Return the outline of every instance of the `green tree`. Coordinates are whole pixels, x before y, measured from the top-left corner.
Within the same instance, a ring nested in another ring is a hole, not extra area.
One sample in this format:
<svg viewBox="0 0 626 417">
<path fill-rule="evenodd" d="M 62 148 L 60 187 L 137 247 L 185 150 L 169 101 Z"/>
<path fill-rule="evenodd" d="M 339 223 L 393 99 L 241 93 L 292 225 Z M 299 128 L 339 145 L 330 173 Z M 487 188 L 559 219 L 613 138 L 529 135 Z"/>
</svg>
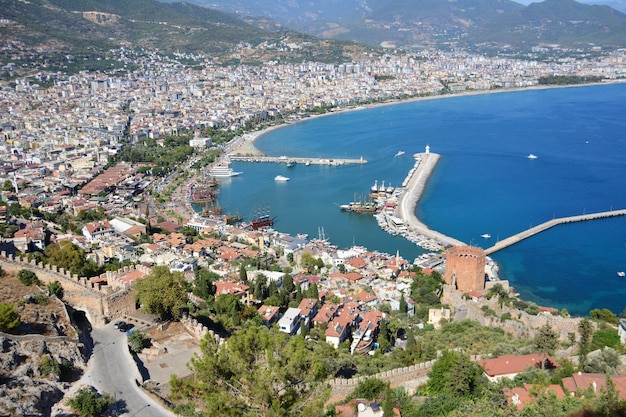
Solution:
<svg viewBox="0 0 626 417">
<path fill-rule="evenodd" d="M 3 182 L 2 191 L 9 192 L 15 191 L 14 190 L 13 184 L 11 180 L 8 179 Z"/>
<path fill-rule="evenodd" d="M 191 360 L 192 376 L 184 380 L 176 381 L 178 385 L 187 385 L 189 389 L 179 387 L 179 391 L 203 409 L 206 415 L 246 416 L 251 415 L 274 416 L 300 415 L 313 416 L 322 416 L 325 396 L 322 382 L 324 375 L 316 372 L 312 354 L 301 336 L 291 337 L 274 329 L 268 329 L 263 326 L 250 326 L 244 330 L 236 333 L 224 344 L 220 346 L 214 339 L 207 337 L 201 341 L 201 354 Z"/>
<path fill-rule="evenodd" d="M 390 386 L 385 382 L 377 378 L 371 377 L 359 383 L 350 396 L 352 398 L 363 398 L 367 399 L 371 401 L 376 399 Z"/>
<path fill-rule="evenodd" d="M 0 303 L 0 331 L 6 332 L 11 330 L 19 326 L 20 322 L 20 317 L 15 306 L 11 304 L 5 303 Z"/>
<path fill-rule="evenodd" d="M 599 355 L 595 355 L 592 359 L 588 360 L 584 367 L 584 372 L 593 373 L 601 373 L 611 375 L 616 373 L 616 369 L 621 363 L 619 352 L 611 348 L 606 348 L 601 351 Z"/>
<path fill-rule="evenodd" d="M 22 269 L 18 272 L 17 276 L 18 278 L 24 285 L 29 286 L 34 284 L 39 285 L 40 281 L 37 276 L 33 271 L 26 269 Z"/>
<path fill-rule="evenodd" d="M 401 293 L 401 297 L 399 303 L 399 309 L 400 313 L 405 314 L 407 313 L 407 307 L 408 309 L 407 303 L 405 299 L 404 293 Z"/>
<path fill-rule="evenodd" d="M 54 281 L 49 283 L 48 282 L 47 289 L 51 296 L 52 295 L 56 296 L 58 299 L 62 299 L 64 296 L 64 290 L 59 281 Z"/>
<path fill-rule="evenodd" d="M 199 268 L 195 273 L 194 283 L 193 290 L 192 289 L 193 294 L 205 300 L 209 300 L 215 294 L 216 288 L 214 282 L 220 279 L 219 275 L 207 269 L 203 268 Z"/>
<path fill-rule="evenodd" d="M 594 328 L 593 324 L 588 318 L 583 318 L 580 322 L 578 328 L 580 334 L 580 338 L 578 342 L 579 364 L 579 369 L 582 370 L 587 362 L 587 356 L 591 350 L 591 345 Z"/>
<path fill-rule="evenodd" d="M 292 275 L 290 274 L 286 274 L 283 276 L 282 283 L 282 287 L 287 293 L 291 293 L 295 290 L 295 286 Z"/>
<path fill-rule="evenodd" d="M 428 389 L 434 393 L 447 393 L 457 397 L 464 397 L 472 395 L 477 395 L 486 385 L 486 381 L 480 366 L 470 360 L 469 356 L 460 352 L 446 351 L 434 364 L 429 375 Z"/>
<path fill-rule="evenodd" d="M 558 334 L 552 329 L 551 325 L 547 323 L 539 329 L 533 341 L 534 346 L 537 351 L 543 353 L 554 354 L 554 353 L 558 346 Z"/>
<path fill-rule="evenodd" d="M 128 344 L 131 351 L 135 353 L 140 353 L 148 344 L 150 339 L 145 336 L 142 332 L 135 330 L 130 332 L 128 336 Z"/>
<path fill-rule="evenodd" d="M 87 259 L 85 251 L 66 239 L 56 244 L 49 245 L 45 248 L 44 252 L 47 262 L 64 269 L 76 275 L 84 277 L 91 277 L 97 275 L 101 271 L 93 260 Z"/>
<path fill-rule="evenodd" d="M 155 314 L 164 319 L 178 318 L 180 314 L 180 307 L 186 305 L 187 299 L 187 293 L 182 275 L 179 272 L 173 273 L 165 266 L 155 266 L 148 275 L 138 279 L 135 284 L 136 292 L 136 299 L 147 312 Z"/>
<path fill-rule="evenodd" d="M 114 404 L 114 399 L 110 394 L 106 393 L 101 395 L 92 387 L 84 387 L 79 389 L 77 393 L 66 402 L 80 417 L 94 417 L 103 415 L 107 412 L 109 407 Z"/>
<path fill-rule="evenodd" d="M 606 308 L 601 309 L 595 309 L 591 310 L 589 314 L 591 318 L 593 318 L 607 322 L 615 325 L 619 324 L 619 318 L 610 310 Z"/>
</svg>

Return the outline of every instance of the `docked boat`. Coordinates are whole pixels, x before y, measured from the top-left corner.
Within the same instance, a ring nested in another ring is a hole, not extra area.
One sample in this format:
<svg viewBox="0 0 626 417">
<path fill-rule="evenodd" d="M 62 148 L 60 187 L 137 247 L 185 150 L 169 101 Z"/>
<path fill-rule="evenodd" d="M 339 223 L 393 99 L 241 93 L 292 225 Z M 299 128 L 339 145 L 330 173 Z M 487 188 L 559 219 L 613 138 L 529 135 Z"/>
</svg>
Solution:
<svg viewBox="0 0 626 417">
<path fill-rule="evenodd" d="M 342 211 L 349 211 L 357 213 L 376 213 L 379 209 L 376 203 L 370 199 L 362 198 L 364 197 L 358 198 L 355 193 L 355 200 L 347 204 L 343 204 L 339 206 Z"/>
<path fill-rule="evenodd" d="M 481 237 L 487 239 L 491 238 L 491 235 L 486 233 L 487 234 L 482 234 Z"/>
<path fill-rule="evenodd" d="M 534 153 L 533 155 L 532 153 L 528 155 L 528 159 L 536 159 L 538 158 Z"/>
<path fill-rule="evenodd" d="M 274 219 L 269 216 L 270 215 L 263 215 L 250 221 L 250 229 L 255 230 L 256 230 L 273 226 Z"/>
<path fill-rule="evenodd" d="M 199 186 L 197 185 L 192 188 L 190 195 L 191 202 L 195 204 L 203 204 L 211 202 L 215 199 L 216 191 L 214 188 L 205 186 Z"/>
<path fill-rule="evenodd" d="M 280 182 L 285 182 L 291 180 L 289 179 L 291 178 L 280 175 L 277 175 L 274 179 L 275 181 Z"/>
<path fill-rule="evenodd" d="M 626 276 L 626 272 L 624 271 L 619 271 L 618 270 L 617 275 L 622 278 Z"/>
<path fill-rule="evenodd" d="M 242 221 L 243 217 L 239 215 L 238 211 L 235 215 L 229 213 L 223 216 L 225 222 L 230 225 L 233 225 Z"/>
<path fill-rule="evenodd" d="M 399 151 L 394 155 L 397 157 L 404 155 L 406 153 L 403 151 Z"/>
<path fill-rule="evenodd" d="M 286 165 L 288 167 L 292 167 L 296 165 L 296 161 L 294 160 L 289 160 Z"/>
<path fill-rule="evenodd" d="M 231 177 L 236 176 L 241 174 L 243 172 L 236 172 L 231 169 L 228 165 L 217 165 L 213 167 L 212 167 L 210 171 L 210 174 L 215 177 L 220 178 Z"/>
</svg>

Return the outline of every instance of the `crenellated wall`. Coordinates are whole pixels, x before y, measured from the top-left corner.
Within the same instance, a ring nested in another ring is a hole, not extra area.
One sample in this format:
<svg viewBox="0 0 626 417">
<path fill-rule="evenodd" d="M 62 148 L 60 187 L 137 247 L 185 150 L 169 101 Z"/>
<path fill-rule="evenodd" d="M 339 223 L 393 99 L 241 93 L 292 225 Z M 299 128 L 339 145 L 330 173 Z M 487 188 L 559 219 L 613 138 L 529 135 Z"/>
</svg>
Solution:
<svg viewBox="0 0 626 417">
<path fill-rule="evenodd" d="M 548 313 L 543 313 L 536 315 L 529 314 L 524 311 L 507 306 L 501 306 L 498 297 L 493 297 L 490 301 L 485 298 L 476 301 L 468 300 L 463 297 L 463 291 L 458 291 L 449 285 L 445 285 L 442 302 L 450 306 L 455 311 L 461 309 L 467 312 L 466 318 L 474 320 L 485 326 L 501 328 L 507 333 L 512 334 L 515 338 L 524 337 L 533 338 L 539 329 L 548 323 L 559 336 L 560 341 L 568 341 L 570 332 L 574 334 L 576 339 L 579 337 L 578 328 L 581 318 L 556 316 Z M 496 316 L 487 316 L 482 309 L 484 305 L 495 312 Z M 500 317 L 505 313 L 511 314 L 511 319 L 502 321 Z"/>
<path fill-rule="evenodd" d="M 131 285 L 120 280 L 119 277 L 133 271 L 134 267 L 127 267 L 115 272 L 108 272 L 100 276 L 107 279 L 108 286 L 84 277 L 80 277 L 54 265 L 45 264 L 34 259 L 21 258 L 3 251 L 0 255 L 0 264 L 4 270 L 18 272 L 22 269 L 28 269 L 35 273 L 39 279 L 45 283 L 59 281 L 64 291 L 64 300 L 75 309 L 84 311 L 91 323 L 95 325 L 105 324 L 108 319 L 136 311 L 134 297 L 134 291 Z M 145 267 L 140 266 L 145 273 Z"/>
</svg>

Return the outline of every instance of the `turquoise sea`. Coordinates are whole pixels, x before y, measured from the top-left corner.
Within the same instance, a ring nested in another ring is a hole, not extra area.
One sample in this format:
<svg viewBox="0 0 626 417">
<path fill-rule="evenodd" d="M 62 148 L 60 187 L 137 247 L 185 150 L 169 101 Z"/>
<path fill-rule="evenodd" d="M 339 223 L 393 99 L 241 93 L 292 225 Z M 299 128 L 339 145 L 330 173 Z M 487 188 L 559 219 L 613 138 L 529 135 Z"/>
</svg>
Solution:
<svg viewBox="0 0 626 417">
<path fill-rule="evenodd" d="M 427 144 L 442 157 L 417 208 L 417 214 L 429 227 L 473 245 L 487 248 L 496 241 L 553 218 L 626 207 L 626 84 L 618 84 L 461 96 L 394 104 L 310 119 L 269 132 L 255 142 L 255 146 L 269 155 L 338 158 L 365 158 L 368 164 L 335 167 L 252 163 L 232 163 L 233 168 L 244 173 L 222 182 L 220 204 L 226 211 L 237 212 L 248 219 L 258 210 L 270 210 L 277 229 L 291 234 L 304 233 L 316 238 L 321 231 L 339 248 L 360 245 L 413 260 L 422 250 L 401 238 L 392 236 L 379 229 L 372 216 L 341 212 L 337 205 L 354 200 L 355 195 L 368 192 L 374 181 L 399 186 L 414 163 L 412 154 L 423 151 Z M 510 281 L 524 299 L 585 316 L 592 308 L 608 308 L 618 314 L 626 307 L 626 279 L 617 277 L 617 271 L 626 270 L 626 216 L 559 226 L 492 255 L 500 266 L 500 276 Z M 287 183 L 277 183 L 273 179 L 278 173 L 291 178 Z M 485 233 L 491 234 L 491 239 L 480 238 Z M 528 159 L 530 153 L 537 155 L 537 159 Z"/>
</svg>

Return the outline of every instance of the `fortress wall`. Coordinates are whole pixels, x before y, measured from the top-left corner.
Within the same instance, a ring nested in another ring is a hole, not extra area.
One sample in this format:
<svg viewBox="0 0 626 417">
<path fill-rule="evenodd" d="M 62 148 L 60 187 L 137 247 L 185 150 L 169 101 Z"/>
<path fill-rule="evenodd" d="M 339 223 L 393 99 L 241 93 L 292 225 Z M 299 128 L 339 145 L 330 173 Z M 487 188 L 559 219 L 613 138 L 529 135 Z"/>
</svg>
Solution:
<svg viewBox="0 0 626 417">
<path fill-rule="evenodd" d="M 482 299 L 477 302 L 463 299 L 463 291 L 459 291 L 445 284 L 442 302 L 449 305 L 455 312 L 460 308 L 467 311 L 467 318 L 476 321 L 485 326 L 501 328 L 515 337 L 523 337 L 534 338 L 539 328 L 549 324 L 557 333 L 561 342 L 568 341 L 570 332 L 574 334 L 577 340 L 579 337 L 578 328 L 581 318 L 577 317 L 565 317 L 557 316 L 547 313 L 541 313 L 537 315 L 531 315 L 521 310 L 506 306 L 500 306 L 498 297 L 494 297 L 490 300 Z M 482 310 L 482 306 L 486 306 L 495 312 L 496 316 L 486 316 Z M 513 319 L 503 321 L 499 318 L 505 313 L 509 313 Z"/>
</svg>

